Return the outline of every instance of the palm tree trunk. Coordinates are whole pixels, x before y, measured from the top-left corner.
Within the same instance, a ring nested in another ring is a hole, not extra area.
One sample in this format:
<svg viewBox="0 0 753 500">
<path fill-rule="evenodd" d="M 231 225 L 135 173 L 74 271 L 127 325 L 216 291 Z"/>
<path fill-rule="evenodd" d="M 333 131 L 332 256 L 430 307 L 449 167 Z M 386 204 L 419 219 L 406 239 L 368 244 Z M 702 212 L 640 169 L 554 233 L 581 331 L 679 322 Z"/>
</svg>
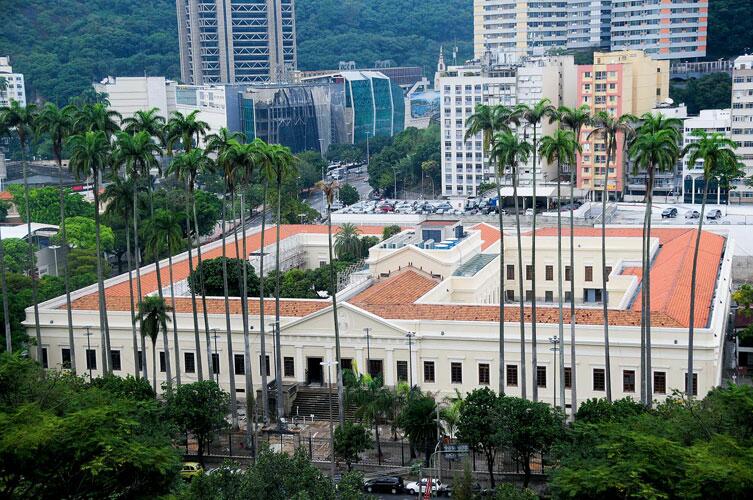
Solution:
<svg viewBox="0 0 753 500">
<path fill-rule="evenodd" d="M 199 382 L 204 381 L 203 370 L 203 366 L 201 352 L 201 344 L 198 320 L 198 312 L 196 298 L 196 293 L 193 287 L 189 287 L 190 289 L 192 309 L 192 315 L 194 330 L 194 338 L 196 354 L 196 365 Z M 191 204 L 192 195 L 191 190 L 186 185 L 186 224 L 187 246 L 189 270 L 189 275 L 194 276 L 193 254 L 192 256 L 193 243 L 192 234 Z"/>
<path fill-rule="evenodd" d="M 652 388 L 652 369 L 651 346 L 651 286 L 650 267 L 651 261 L 650 250 L 651 228 L 651 212 L 653 201 L 653 187 L 654 183 L 655 169 L 651 167 L 649 177 L 649 184 L 646 220 L 646 247 L 645 272 L 644 277 L 646 298 L 643 309 L 645 309 L 645 357 L 646 361 L 645 374 L 646 398 L 646 403 L 650 408 L 653 399 Z"/>
<path fill-rule="evenodd" d="M 9 300 L 7 288 L 5 264 L 4 263 L 4 248 L 2 242 L 1 229 L 0 231 L 0 287 L 2 291 L 4 325 L 6 352 L 11 353 L 12 351 L 12 335 L 9 312 Z M 73 359 L 73 352 L 71 352 L 71 359 Z"/>
<path fill-rule="evenodd" d="M 378 416 L 375 416 L 374 421 L 375 436 L 376 440 L 377 450 L 377 454 L 378 458 L 382 458 L 382 451 L 379 432 L 378 420 Z"/>
<path fill-rule="evenodd" d="M 525 327 L 525 302 L 523 274 L 523 265 L 521 235 L 518 195 L 518 166 L 513 166 L 513 192 L 516 218 L 516 234 L 518 250 L 518 280 L 520 311 L 520 334 L 521 392 L 521 397 L 525 400 L 527 395 L 526 360 Z"/>
<path fill-rule="evenodd" d="M 199 277 L 202 306 L 203 318 L 205 330 L 205 335 L 207 359 L 207 373 L 210 380 L 213 378 L 214 369 L 210 331 L 208 319 L 208 311 L 206 297 L 206 290 L 202 265 L 202 254 L 198 220 L 194 192 L 193 183 L 189 181 L 190 189 L 190 193 L 196 241 L 197 259 L 197 266 Z M 197 351 L 197 358 L 199 355 L 199 351 Z"/>
<path fill-rule="evenodd" d="M 134 376 L 138 379 L 140 375 L 138 364 L 139 355 L 138 352 L 138 339 L 136 327 L 135 300 L 134 302 L 133 280 L 132 263 L 130 239 L 130 224 L 126 221 L 125 227 L 126 235 L 126 251 L 128 270 L 129 296 L 130 300 L 131 325 L 132 331 L 132 339 L 134 359 Z"/>
<path fill-rule="evenodd" d="M 498 173 L 496 185 L 497 189 L 498 207 L 499 237 L 499 258 L 500 262 L 499 267 L 499 365 L 499 387 L 498 392 L 501 396 L 505 394 L 505 341 L 505 325 L 504 304 L 505 298 L 504 251 L 503 219 L 502 200 L 499 175 Z"/>
<path fill-rule="evenodd" d="M 269 423 L 268 379 L 266 358 L 267 360 L 265 333 L 266 320 L 264 311 L 265 299 L 265 280 L 264 276 L 265 244 L 266 219 L 268 188 L 268 179 L 264 179 L 264 183 L 260 244 L 260 269 L 259 273 L 260 291 L 259 295 L 260 319 L 260 368 L 262 384 L 263 423 Z"/>
<path fill-rule="evenodd" d="M 141 258 L 141 252 L 139 244 L 138 225 L 138 220 L 139 216 L 137 198 L 136 180 L 134 177 L 133 206 L 134 247 L 134 252 L 136 272 L 136 278 L 138 299 L 138 303 L 142 302 L 143 296 L 141 282 L 141 274 L 140 270 Z M 148 374 L 146 354 L 146 347 L 145 336 L 143 328 L 143 318 L 139 314 L 139 329 L 141 341 L 141 354 L 140 358 L 142 366 L 142 375 L 145 380 L 148 380 Z"/>
<path fill-rule="evenodd" d="M 337 363 L 336 368 L 338 399 L 338 417 L 340 426 L 344 426 L 344 404 L 343 383 L 341 363 L 341 351 L 337 310 L 337 302 L 336 298 L 337 288 L 336 277 L 333 253 L 332 229 L 331 212 L 331 206 L 328 202 L 328 216 L 327 220 L 328 230 L 328 245 L 330 273 L 330 283 L 333 313 L 336 356 Z M 365 367 L 368 373 L 369 367 Z"/>
<path fill-rule="evenodd" d="M 280 237 L 281 215 L 281 190 L 282 178 L 281 174 L 277 176 L 277 198 L 276 221 L 276 242 L 275 265 L 276 274 L 275 285 L 275 355 L 276 402 L 278 429 L 282 424 L 282 418 L 284 417 L 283 394 L 283 390 L 281 376 L 281 350 L 280 327 L 280 287 L 281 283 L 280 262 Z"/>
<path fill-rule="evenodd" d="M 697 265 L 703 222 L 705 215 L 705 209 L 708 192 L 708 187 L 709 183 L 708 179 L 704 179 L 705 181 L 701 211 L 694 250 L 693 262 L 691 278 L 691 288 L 689 310 L 688 353 L 688 367 L 686 384 L 687 384 L 686 394 L 691 396 L 694 395 L 693 386 L 693 356 L 694 336 L 696 283 L 697 273 Z"/>
<path fill-rule="evenodd" d="M 226 330 L 228 361 L 228 370 L 230 389 L 230 407 L 233 430 L 238 428 L 237 397 L 236 392 L 234 366 L 234 357 L 232 345 L 232 339 L 230 313 L 228 280 L 227 275 L 226 227 L 226 204 L 227 202 L 226 197 L 223 193 L 222 202 L 222 251 L 223 263 L 222 267 Z"/>
<path fill-rule="evenodd" d="M 172 245 L 168 241 L 168 258 L 169 274 L 172 312 L 171 310 L 173 329 L 173 337 L 175 362 L 176 384 L 179 388 L 181 384 L 181 366 L 179 342 L 176 315 L 175 295 L 173 275 Z"/>
<path fill-rule="evenodd" d="M 63 184 L 63 173 L 62 160 L 57 153 L 56 158 L 58 165 L 59 179 L 58 177 L 59 189 L 60 211 L 60 231 L 61 241 L 60 246 L 64 254 L 64 270 L 63 274 L 66 303 L 70 357 L 70 368 L 72 373 L 76 375 L 76 366 L 75 345 L 73 327 L 69 274 L 68 263 L 68 250 L 65 219 L 66 214 L 65 209 L 65 194 Z M 57 269 L 57 259 L 56 261 L 56 271 Z"/>
<path fill-rule="evenodd" d="M 172 377 L 168 338 L 166 328 L 163 328 L 163 343 L 165 363 L 167 391 L 172 393 Z M 164 304 L 164 297 L 161 276 L 159 249 L 159 245 L 157 245 L 154 256 L 155 272 L 157 281 L 158 295 Z M 151 180 L 149 178 L 149 195 L 150 215 L 153 221 L 154 217 L 153 194 L 153 188 Z"/>
<path fill-rule="evenodd" d="M 609 333 L 608 308 L 606 262 L 606 217 L 608 193 L 608 174 L 610 159 L 612 148 L 608 146 L 607 153 L 606 164 L 604 174 L 604 180 L 602 202 L 602 229 L 601 233 L 602 259 L 602 297 L 604 328 L 605 369 L 606 394 L 608 402 L 612 402 L 611 371 L 611 362 L 609 350 Z M 574 269 L 571 269 L 571 279 L 574 279 Z M 615 139 L 608 139 L 611 142 Z"/>
<path fill-rule="evenodd" d="M 648 251 L 647 228 L 648 206 L 644 215 L 642 230 L 642 248 L 641 277 L 641 306 L 640 329 L 640 371 L 641 375 L 640 384 L 640 393 L 641 403 L 646 404 L 646 353 L 645 349 L 646 331 L 646 290 L 647 284 L 645 280 L 647 273 L 647 266 L 646 264 Z M 646 182 L 646 189 L 648 184 L 648 179 Z"/>
<path fill-rule="evenodd" d="M 35 329 L 37 344 L 37 358 L 38 362 L 42 363 L 42 346 L 41 331 L 38 302 L 38 293 L 37 274 L 34 262 L 34 253 L 33 244 L 29 243 L 28 250 L 29 267 L 28 271 L 32 282 L 32 299 L 34 311 Z M 21 153 L 25 202 L 25 211 L 28 236 L 31 242 L 32 237 L 29 193 L 28 174 L 28 168 L 26 156 L 26 141 L 19 136 Z"/>
<path fill-rule="evenodd" d="M 533 401 L 538 401 L 538 382 L 537 359 L 537 346 L 536 325 L 537 321 L 536 308 L 537 303 L 536 290 L 536 199 L 537 158 L 538 156 L 537 143 L 537 126 L 533 123 L 533 201 L 532 203 L 533 211 L 531 241 L 531 264 L 532 271 L 531 276 L 532 302 L 531 306 L 532 310 L 531 324 L 532 344 L 532 353 L 531 357 L 532 369 L 532 395 Z"/>
<path fill-rule="evenodd" d="M 96 268 L 98 283 L 98 299 L 99 303 L 102 340 L 103 374 L 111 373 L 110 346 L 109 331 L 107 325 L 107 313 L 103 274 L 102 263 L 102 254 L 100 236 L 99 191 L 99 173 L 96 168 L 93 173 L 94 181 L 93 186 L 94 190 L 95 230 L 95 234 L 97 262 Z"/>
<path fill-rule="evenodd" d="M 571 391 L 572 395 L 571 404 L 571 413 L 574 418 L 578 408 L 577 390 L 576 383 L 577 379 L 576 374 L 576 330 L 575 326 L 576 322 L 575 301 L 575 286 L 573 276 L 575 267 L 574 262 L 574 186 L 576 182 L 575 175 L 575 169 L 573 165 L 570 168 L 570 228 L 569 240 L 570 246 L 569 250 L 570 262 L 570 324 L 571 374 Z M 576 135 L 578 141 L 580 141 L 581 130 L 578 128 Z"/>
<path fill-rule="evenodd" d="M 563 309 L 564 305 L 563 290 L 562 261 L 562 246 L 561 187 L 561 174 L 560 161 L 558 157 L 557 164 L 557 230 L 558 234 L 557 243 L 557 268 L 558 290 L 558 311 L 559 355 L 560 386 L 559 388 L 561 405 L 564 413 L 566 408 L 565 399 L 565 371 L 564 363 L 565 359 L 564 354 L 564 314 Z M 554 391 L 558 390 L 555 386 Z"/>
<path fill-rule="evenodd" d="M 255 441 L 256 431 L 256 413 L 251 360 L 251 353 L 248 317 L 247 260 L 248 256 L 247 249 L 247 240 L 244 228 L 242 245 L 243 249 L 242 270 L 241 297 L 243 320 L 244 354 L 244 362 L 246 405 L 246 445 L 250 447 L 252 456 L 255 457 L 256 451 Z M 245 220 L 245 215 L 244 196 L 242 191 L 240 197 L 241 218 Z"/>
<path fill-rule="evenodd" d="M 156 338 L 152 340 L 152 355 L 153 377 L 153 390 L 156 396 L 157 390 L 157 376 L 156 355 Z"/>
</svg>

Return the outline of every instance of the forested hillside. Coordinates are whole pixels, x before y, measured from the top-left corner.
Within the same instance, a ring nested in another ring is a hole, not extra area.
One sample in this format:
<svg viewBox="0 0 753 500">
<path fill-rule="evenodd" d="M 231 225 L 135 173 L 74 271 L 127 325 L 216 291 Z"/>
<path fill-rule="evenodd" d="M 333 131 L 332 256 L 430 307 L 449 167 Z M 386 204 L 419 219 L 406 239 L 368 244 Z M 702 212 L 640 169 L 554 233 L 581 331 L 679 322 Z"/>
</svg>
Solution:
<svg viewBox="0 0 753 500">
<path fill-rule="evenodd" d="M 177 26 L 174 0 L 24 0 L 14 2 L 6 1 L 0 11 L 0 55 L 11 55 L 14 68 L 26 74 L 28 98 L 53 100 L 62 103 L 86 89 L 90 83 L 109 75 L 164 75 L 175 78 L 179 76 Z M 450 47 L 458 46 L 460 60 L 472 54 L 472 0 L 297 0 L 297 18 L 299 66 L 303 69 L 336 67 L 340 60 L 354 61 L 361 67 L 372 65 L 377 60 L 391 60 L 396 64 L 420 65 L 430 75 L 433 70 L 440 44 L 444 44 L 450 53 Z M 747 47 L 753 47 L 753 18 L 749 11 L 749 2 L 737 0 L 714 0 L 710 6 L 709 56 L 714 58 L 739 54 Z"/>
</svg>

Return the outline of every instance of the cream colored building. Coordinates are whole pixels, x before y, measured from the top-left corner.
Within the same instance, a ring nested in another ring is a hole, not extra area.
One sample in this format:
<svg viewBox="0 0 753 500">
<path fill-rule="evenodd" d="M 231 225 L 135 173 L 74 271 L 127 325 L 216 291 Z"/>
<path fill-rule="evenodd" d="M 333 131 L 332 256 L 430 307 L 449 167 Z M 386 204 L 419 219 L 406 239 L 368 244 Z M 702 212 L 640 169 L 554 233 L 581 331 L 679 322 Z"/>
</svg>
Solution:
<svg viewBox="0 0 753 500">
<path fill-rule="evenodd" d="M 372 248 L 364 270 L 351 274 L 337 294 L 343 365 L 382 374 L 388 387 L 404 379 L 442 396 L 487 385 L 497 390 L 499 381 L 499 229 L 483 224 L 468 227 L 449 221 L 411 227 Z M 653 372 L 655 398 L 659 399 L 684 386 L 687 354 L 688 305 L 694 229 L 688 228 L 655 229 L 651 240 Z M 611 268 L 608 287 L 613 397 L 640 396 L 640 262 L 641 228 L 608 228 L 607 261 Z M 728 315 L 732 236 L 704 232 L 699 266 L 694 356 L 700 395 L 721 383 L 723 339 Z M 562 271 L 576 280 L 576 376 L 578 400 L 605 396 L 599 229 L 576 229 L 575 269 Z M 317 386 L 326 380 L 319 363 L 335 358 L 332 309 L 330 300 L 281 299 L 281 352 L 283 380 L 287 386 Z M 207 337 L 200 319 L 200 353 L 195 347 L 190 298 L 184 282 L 188 271 L 185 253 L 174 258 L 179 358 L 184 383 L 197 380 L 196 365 L 199 355 L 207 375 L 207 339 L 219 355 L 219 382 L 228 391 L 230 363 L 242 368 L 244 348 L 239 298 L 230 298 L 233 362 L 228 357 L 223 298 L 208 297 L 210 331 Z M 558 335 L 556 230 L 548 228 L 537 231 L 538 350 L 539 398 L 550 403 L 553 397 L 555 361 L 547 339 Z M 519 396 L 522 379 L 515 232 L 504 234 L 505 312 L 504 368 L 506 393 Z M 115 373 L 123 375 L 136 373 L 127 274 L 106 281 L 112 356 L 118 360 Z M 95 376 L 101 368 L 96 286 L 73 293 L 76 357 L 79 374 L 87 374 L 87 346 Z M 282 226 L 285 266 L 317 266 L 326 261 L 326 226 Z M 40 322 L 45 359 L 50 368 L 63 367 L 69 350 L 64 296 L 40 304 Z M 251 359 L 255 389 L 260 387 L 260 326 L 274 323 L 274 300 L 266 301 L 266 318 L 260 318 L 258 299 L 249 299 Z M 566 380 L 571 386 L 573 375 L 570 353 L 569 308 L 564 307 Z M 526 376 L 530 396 L 532 375 L 530 319 L 525 324 Z M 144 293 L 157 293 L 153 266 L 141 270 Z M 260 234 L 257 227 L 246 234 L 249 252 L 258 255 Z M 274 377 L 274 348 L 268 326 L 266 351 L 270 359 L 270 382 Z M 523 235 L 523 263 L 529 267 L 531 232 Z M 222 248 L 216 243 L 204 247 L 204 259 L 218 256 Z M 245 397 L 244 374 L 235 372 L 237 396 Z M 268 229 L 265 252 L 273 251 L 274 227 Z M 362 226 L 363 234 L 381 234 L 381 227 Z M 26 325 L 33 336 L 33 311 L 28 309 Z M 169 353 L 174 367 L 174 347 L 170 339 Z M 526 301 L 524 314 L 530 318 L 530 304 Z M 569 252 L 568 239 L 564 240 L 563 252 Z M 155 347 L 163 353 L 161 336 Z M 147 360 L 151 360 L 151 345 L 147 345 Z M 228 253 L 234 255 L 234 245 L 229 242 Z M 166 373 L 159 371 L 158 380 L 163 381 Z M 166 261 L 162 276 L 167 284 Z"/>
</svg>

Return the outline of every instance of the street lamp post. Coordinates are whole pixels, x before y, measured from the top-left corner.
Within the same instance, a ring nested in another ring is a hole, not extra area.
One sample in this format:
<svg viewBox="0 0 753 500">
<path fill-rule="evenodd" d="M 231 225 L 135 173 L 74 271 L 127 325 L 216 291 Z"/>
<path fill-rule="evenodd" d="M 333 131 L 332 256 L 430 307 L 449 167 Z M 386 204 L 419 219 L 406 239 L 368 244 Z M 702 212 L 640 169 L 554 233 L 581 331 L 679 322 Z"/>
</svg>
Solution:
<svg viewBox="0 0 753 500">
<path fill-rule="evenodd" d="M 57 249 L 61 248 L 60 245 L 51 245 L 47 248 L 52 249 L 54 254 L 55 270 L 55 276 L 59 276 L 58 262 L 57 259 Z"/>
<path fill-rule="evenodd" d="M 326 362 L 322 361 L 319 365 L 327 367 L 328 379 L 328 395 L 329 417 L 330 442 L 331 452 L 330 477 L 334 479 L 335 473 L 335 458 L 334 435 L 332 400 L 332 386 L 331 367 L 338 365 L 337 361 L 328 361 Z"/>
<path fill-rule="evenodd" d="M 90 362 L 89 355 L 90 351 L 91 353 L 90 336 L 93 334 L 89 331 L 91 327 L 88 325 L 86 326 L 85 327 L 86 331 L 85 335 L 87 336 L 87 350 L 86 357 L 87 367 L 89 372 L 90 378 L 90 383 L 92 380 L 92 363 Z"/>
<path fill-rule="evenodd" d="M 412 355 L 412 340 L 416 334 L 415 332 L 407 332 L 406 337 L 408 338 L 409 354 L 409 379 L 410 387 L 413 388 L 413 384 Z"/>
<path fill-rule="evenodd" d="M 370 328 L 366 327 L 368 328 L 364 328 L 364 331 L 366 335 L 367 347 L 367 357 L 366 368 L 368 373 L 370 373 L 370 360 L 371 362 L 370 353 Z"/>
<path fill-rule="evenodd" d="M 555 337 L 551 337 L 548 339 L 552 346 L 549 350 L 553 352 L 554 367 L 553 390 L 553 407 L 556 408 L 557 404 L 557 354 L 559 350 L 559 338 Z M 563 405 L 564 407 L 564 400 Z"/>
</svg>

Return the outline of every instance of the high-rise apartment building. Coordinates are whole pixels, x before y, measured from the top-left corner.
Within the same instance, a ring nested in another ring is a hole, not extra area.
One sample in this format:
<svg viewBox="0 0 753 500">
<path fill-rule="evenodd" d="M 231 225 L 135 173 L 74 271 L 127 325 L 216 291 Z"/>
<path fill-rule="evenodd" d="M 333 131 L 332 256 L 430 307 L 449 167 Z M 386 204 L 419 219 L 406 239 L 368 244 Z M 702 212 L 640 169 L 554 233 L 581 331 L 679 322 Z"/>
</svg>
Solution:
<svg viewBox="0 0 753 500">
<path fill-rule="evenodd" d="M 730 109 L 710 109 L 708 110 L 700 110 L 699 116 L 686 119 L 683 126 L 683 148 L 699 140 L 694 135 L 695 130 L 702 130 L 708 133 L 719 133 L 726 137 L 730 137 L 731 125 L 731 116 Z M 682 185 L 683 203 L 702 203 L 705 184 L 703 166 L 703 161 L 699 161 L 695 164 L 690 164 L 687 154 L 682 160 L 682 173 L 683 181 Z M 719 184 L 714 179 L 709 185 L 707 203 L 720 203 L 724 198 L 726 202 L 726 190 L 719 190 Z"/>
<path fill-rule="evenodd" d="M 731 116 L 731 137 L 738 145 L 737 153 L 745 167 L 746 176 L 750 177 L 753 173 L 753 55 L 742 55 L 735 60 L 733 70 Z M 739 180 L 730 196 L 738 199 L 735 201 L 753 202 L 753 189 Z"/>
<path fill-rule="evenodd" d="M 588 105 L 593 113 L 604 111 L 616 117 L 626 114 L 639 116 L 654 109 L 658 103 L 667 101 L 669 89 L 669 62 L 652 59 L 640 51 L 621 51 L 623 52 L 594 53 L 594 65 L 578 65 L 577 87 L 578 105 Z M 592 192 L 592 199 L 600 199 L 604 190 L 604 170 L 608 168 L 607 189 L 614 195 L 622 193 L 624 185 L 624 149 L 622 145 L 623 138 L 619 136 L 615 157 L 610 159 L 607 168 L 606 142 L 598 133 L 588 138 L 591 129 L 585 127 L 580 138 L 583 150 L 578 157 L 576 178 L 578 188 Z"/>
<path fill-rule="evenodd" d="M 476 58 L 481 58 L 485 52 L 513 54 L 517 56 L 543 54 L 553 49 L 582 49 L 592 47 L 615 50 L 643 50 L 658 59 L 683 59 L 705 57 L 708 13 L 708 0 L 570 0 L 548 1 L 494 0 L 474 0 L 474 50 Z"/>
<path fill-rule="evenodd" d="M 0 107 L 5 107 L 9 106 L 11 101 L 16 101 L 22 106 L 26 106 L 24 75 L 20 73 L 14 73 L 10 61 L 10 57 L 4 56 L 0 58 L 0 77 L 4 82 L 0 87 Z"/>
<path fill-rule="evenodd" d="M 442 194 L 446 196 L 475 196 L 481 183 L 494 181 L 496 177 L 483 144 L 481 134 L 466 139 L 467 122 L 477 104 L 513 106 L 517 104 L 533 104 L 544 98 L 548 98 L 554 106 L 566 105 L 571 106 L 575 103 L 576 91 L 574 85 L 576 70 L 572 56 L 553 56 L 523 60 L 516 64 L 478 64 L 449 68 L 439 74 L 441 138 L 442 150 Z M 531 185 L 534 177 L 541 183 L 556 179 L 556 167 L 540 158 L 534 173 L 532 159 L 519 169 L 520 185 Z M 538 139 L 550 133 L 557 126 L 545 119 L 537 128 Z M 532 140 L 532 128 L 520 127 L 516 132 Z M 506 172 L 501 184 L 512 185 L 511 172 Z"/>
<path fill-rule="evenodd" d="M 215 83 L 248 83 L 286 80 L 288 74 L 295 69 L 297 64 L 296 49 L 295 11 L 294 0 L 176 0 L 177 9 L 182 80 L 186 83 L 196 84 Z"/>
</svg>

